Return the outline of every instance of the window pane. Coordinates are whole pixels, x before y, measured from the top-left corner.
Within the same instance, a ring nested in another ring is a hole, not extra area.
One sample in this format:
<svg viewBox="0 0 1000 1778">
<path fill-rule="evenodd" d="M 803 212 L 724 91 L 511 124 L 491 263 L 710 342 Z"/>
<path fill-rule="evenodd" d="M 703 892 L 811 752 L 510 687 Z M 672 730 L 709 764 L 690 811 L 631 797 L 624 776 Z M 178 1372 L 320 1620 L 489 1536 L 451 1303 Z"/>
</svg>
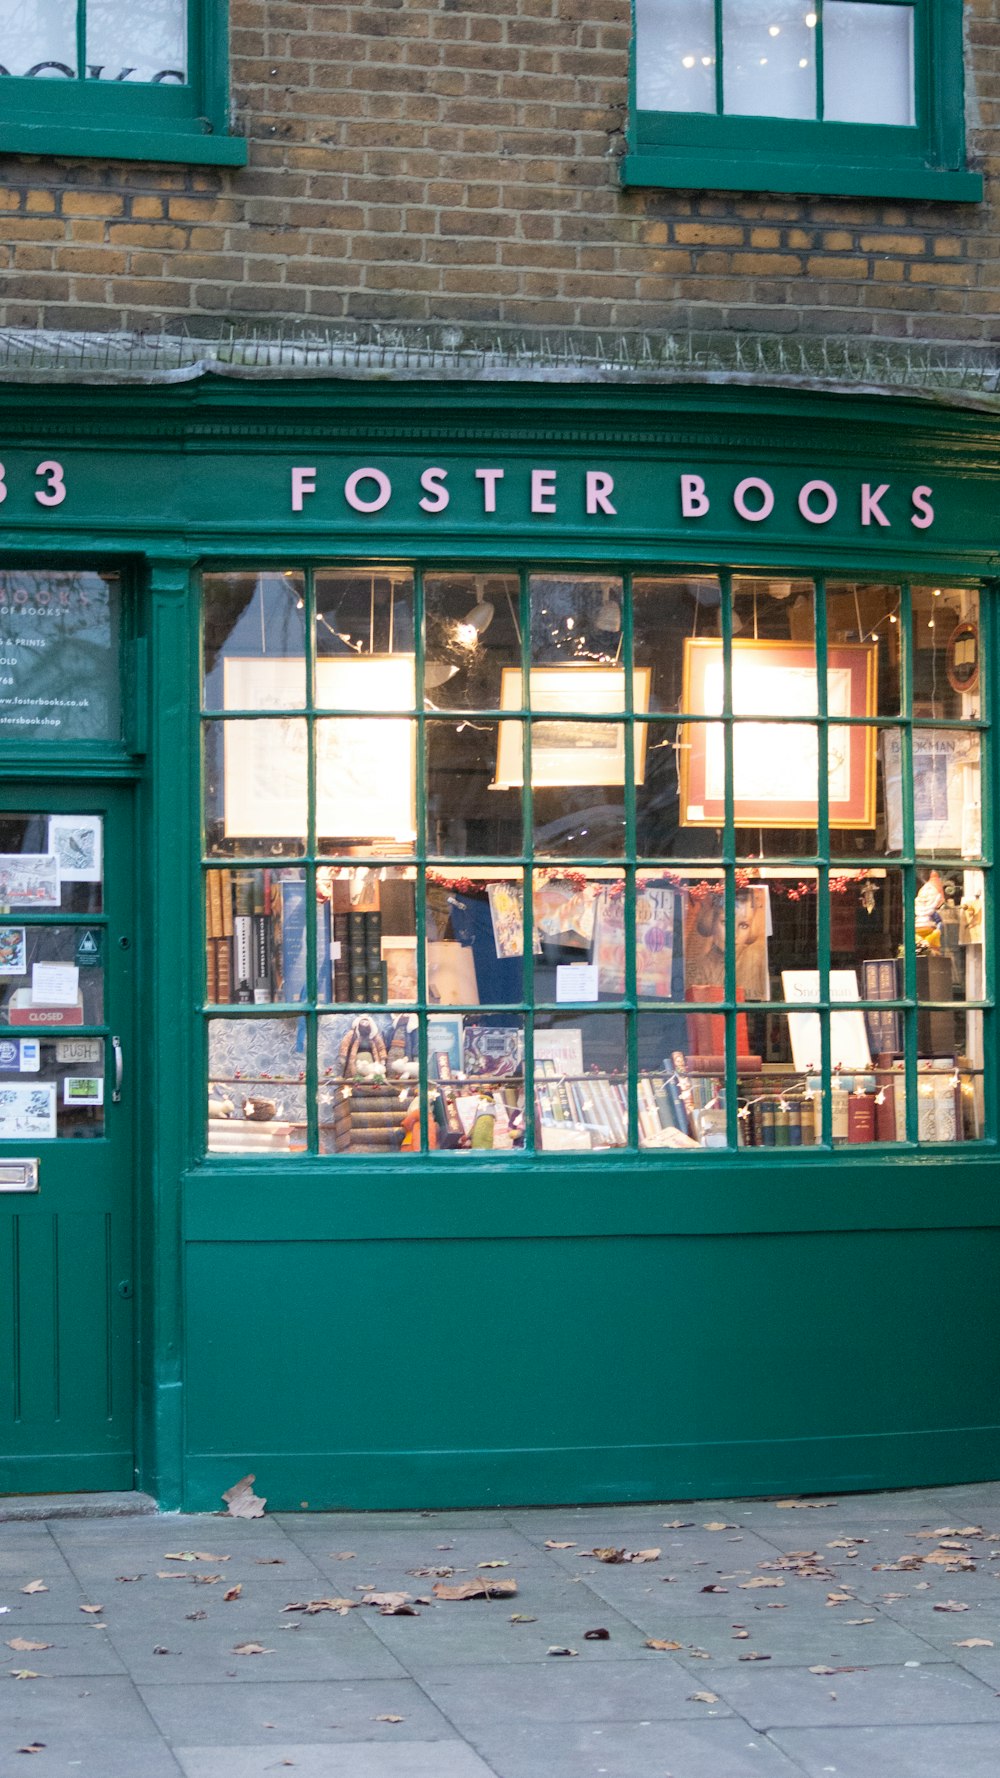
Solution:
<svg viewBox="0 0 1000 1778">
<path fill-rule="evenodd" d="M 408 1015 L 394 1016 L 374 1008 L 359 1013 L 322 1017 L 318 1022 L 318 1081 L 320 1152 L 348 1156 L 375 1155 L 386 1159 L 418 1145 L 411 1133 L 419 1128 L 419 1095 L 416 1077 L 417 1064 L 409 1058 L 407 1043 Z"/>
<path fill-rule="evenodd" d="M 612 673 L 593 670 L 617 666 L 621 661 L 623 584 L 619 577 L 591 575 L 532 576 L 530 583 L 531 621 L 531 662 L 571 670 L 560 674 L 554 671 L 531 673 L 531 701 L 533 709 L 587 709 L 590 697 L 600 697 L 599 709 L 624 708 L 624 670 Z M 579 675 L 580 685 L 574 685 L 574 674 Z M 585 689 L 589 681 L 595 690 Z"/>
<path fill-rule="evenodd" d="M 637 851 L 640 857 L 658 857 L 719 858 L 722 853 L 722 817 L 715 826 L 682 825 L 680 790 L 684 767 L 681 760 L 691 744 L 685 737 L 695 725 L 652 722 L 636 725 L 634 730 L 636 759 L 642 758 L 642 772 L 636 774 L 636 835 Z"/>
<path fill-rule="evenodd" d="M 534 1027 L 535 1148 L 547 1152 L 627 1147 L 628 1125 L 626 1022 L 624 1014 L 595 1014 L 577 1011 L 571 1014 L 538 1013 Z"/>
<path fill-rule="evenodd" d="M 916 718 L 940 719 L 976 719 L 981 713 L 981 691 L 979 619 L 979 597 L 976 589 L 949 589 L 945 587 L 914 587 L 911 592 L 913 664 L 913 713 Z"/>
<path fill-rule="evenodd" d="M 782 0 L 763 8 L 757 0 L 722 0 L 724 54 L 723 59 L 724 107 L 726 114 L 798 118 L 813 118 L 816 113 L 815 36 L 816 13 L 805 10 L 800 0 Z"/>
<path fill-rule="evenodd" d="M 99 815 L 0 812 L 0 913 L 24 917 L 28 913 L 96 913 L 102 909 L 103 823 Z"/>
<path fill-rule="evenodd" d="M 142 4 L 123 9 L 119 0 L 86 0 L 86 57 L 89 78 L 119 79 L 128 78 L 135 81 L 175 83 L 186 80 L 187 58 L 187 0 L 142 0 Z"/>
<path fill-rule="evenodd" d="M 428 719 L 425 729 L 427 801 L 427 852 L 460 856 L 507 856 L 522 852 L 522 791 L 519 783 L 503 786 L 497 780 L 502 725 L 496 723 L 453 717 L 449 719 Z M 508 748 L 508 733 L 512 736 L 511 752 L 516 767 L 521 724 L 502 724 L 504 749 Z"/>
<path fill-rule="evenodd" d="M 563 874 L 555 871 L 535 871 L 532 892 L 534 931 L 533 937 L 535 1001 L 570 1002 L 623 998 L 625 992 L 624 881 L 622 874 L 607 870 Z"/>
<path fill-rule="evenodd" d="M 636 95 L 639 109 L 715 112 L 716 108 L 714 0 L 636 0 L 635 13 L 636 41 Z"/>
<path fill-rule="evenodd" d="M 5 920 L 0 928 L 0 1024 L 30 1028 L 35 1025 L 101 1025 L 104 1015 L 103 928 L 72 926 L 17 924 Z M 89 944 L 83 949 L 81 943 L 85 936 Z"/>
<path fill-rule="evenodd" d="M 502 676 L 505 670 L 519 672 L 521 656 L 518 577 L 510 574 L 427 574 L 424 584 L 426 650 L 424 672 L 425 709 L 500 709 Z"/>
<path fill-rule="evenodd" d="M 430 1146 L 449 1152 L 488 1153 L 521 1149 L 524 1138 L 524 1033 L 522 1017 L 509 1015 L 443 1016 L 428 1020 L 428 1122 Z"/>
<path fill-rule="evenodd" d="M 388 570 L 336 572 L 323 570 L 316 573 L 316 706 L 337 709 L 412 710 L 415 706 L 415 670 L 412 574 L 407 570 Z"/>
<path fill-rule="evenodd" d="M 301 1151 L 306 1147 L 305 1058 L 305 1020 L 290 1018 L 210 1019 L 208 1029 L 209 1049 L 208 1152 L 239 1155 Z"/>
<path fill-rule="evenodd" d="M 76 78 L 77 65 L 76 26 L 77 0 L 48 0 L 27 4 L 22 0 L 0 0 L 0 64 L 14 76 Z"/>
<path fill-rule="evenodd" d="M 632 589 L 633 611 L 633 651 L 637 683 L 643 685 L 642 674 L 649 674 L 648 707 L 651 711 L 673 712 L 683 709 L 684 645 L 689 639 L 720 638 L 720 586 L 715 576 L 674 578 L 634 578 Z M 647 707 L 637 701 L 636 710 Z"/>
<path fill-rule="evenodd" d="M 905 5 L 865 3 L 861 0 L 823 0 L 823 64 L 824 116 L 825 120 L 907 126 L 914 124 L 913 8 Z"/>
<path fill-rule="evenodd" d="M 834 673 L 843 649 L 867 645 L 873 649 L 872 682 L 872 700 L 866 713 L 889 716 L 900 714 L 900 670 L 902 631 L 900 619 L 901 590 L 897 585 L 863 582 L 839 582 L 827 584 L 827 634 L 831 657 L 831 682 L 828 692 L 832 706 L 836 689 Z"/>
<path fill-rule="evenodd" d="M 462 874 L 460 865 L 427 872 L 426 909 L 426 940 L 427 998 L 432 1005 L 511 1005 L 523 998 L 524 918 L 522 873 L 517 871 L 498 876 L 486 867 L 474 868 L 471 877 Z"/>
<path fill-rule="evenodd" d="M 305 705 L 304 582 L 302 574 L 266 571 L 248 574 L 215 574 L 204 577 L 204 707 L 208 709 L 299 709 Z"/>
<path fill-rule="evenodd" d="M 416 1004 L 417 998 L 416 882 L 412 868 L 358 869 L 335 871 L 322 867 L 317 871 L 317 946 L 318 1000 L 364 1004 Z"/>
<path fill-rule="evenodd" d="M 104 1136 L 105 1047 L 103 1038 L 30 1038 L 0 1038 L 0 1102 L 6 1134 L 13 1135 L 22 1127 L 25 1140 L 35 1141 L 43 1135 L 77 1139 Z"/>
<path fill-rule="evenodd" d="M 119 641 L 120 635 L 120 583 L 117 575 L 83 571 L 24 569 L 0 573 L 0 733 L 5 740 L 120 740 L 121 734 Z"/>
<path fill-rule="evenodd" d="M 204 723 L 205 847 L 212 855 L 288 855 L 304 851 L 307 825 L 307 725 L 304 719 L 288 718 Z"/>
<path fill-rule="evenodd" d="M 318 849 L 331 853 L 360 851 L 374 854 L 412 852 L 416 834 L 416 724 L 402 717 L 321 719 L 315 723 L 316 827 Z M 408 683 L 412 684 L 412 665 L 407 666 Z M 357 661 L 354 666 L 371 666 L 370 662 Z M 388 699 L 394 695 L 390 687 L 384 692 Z"/>
</svg>

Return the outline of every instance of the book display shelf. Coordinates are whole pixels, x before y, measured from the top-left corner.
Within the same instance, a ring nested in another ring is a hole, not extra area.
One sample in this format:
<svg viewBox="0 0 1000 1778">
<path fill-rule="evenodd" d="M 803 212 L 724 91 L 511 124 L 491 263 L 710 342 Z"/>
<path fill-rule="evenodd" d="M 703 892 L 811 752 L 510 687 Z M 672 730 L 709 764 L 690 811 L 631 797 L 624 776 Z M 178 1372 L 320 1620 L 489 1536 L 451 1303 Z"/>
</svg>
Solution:
<svg viewBox="0 0 1000 1778">
<path fill-rule="evenodd" d="M 388 1158 L 413 1154 L 846 1149 L 974 1142 L 987 1136 L 984 1067 L 991 1010 L 986 939 L 991 860 L 980 809 L 991 732 L 980 689 L 979 593 L 975 587 L 766 577 L 726 572 L 466 569 L 362 565 L 211 572 L 203 581 L 203 885 L 209 1153 Z"/>
</svg>

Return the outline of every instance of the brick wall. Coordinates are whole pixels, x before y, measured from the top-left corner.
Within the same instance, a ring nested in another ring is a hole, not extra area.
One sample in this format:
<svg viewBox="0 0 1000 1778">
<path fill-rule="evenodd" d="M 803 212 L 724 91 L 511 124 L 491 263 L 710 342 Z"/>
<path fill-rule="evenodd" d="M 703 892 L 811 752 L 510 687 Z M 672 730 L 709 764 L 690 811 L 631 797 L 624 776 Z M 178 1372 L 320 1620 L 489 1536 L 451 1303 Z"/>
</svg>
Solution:
<svg viewBox="0 0 1000 1778">
<path fill-rule="evenodd" d="M 0 161 L 1 318 L 6 325 L 105 328 L 182 318 L 194 329 L 221 319 L 436 321 L 632 328 L 685 325 L 972 341 L 997 338 L 1000 235 L 990 179 L 985 206 L 910 204 L 621 190 L 616 171 L 624 141 L 630 0 L 381 0 L 370 6 L 319 0 L 232 0 L 232 92 L 238 125 L 251 141 L 249 167 L 220 171 L 9 156 Z M 999 168 L 994 129 L 1000 97 L 1000 0 L 970 0 L 967 85 L 970 161 L 990 173 Z"/>
</svg>

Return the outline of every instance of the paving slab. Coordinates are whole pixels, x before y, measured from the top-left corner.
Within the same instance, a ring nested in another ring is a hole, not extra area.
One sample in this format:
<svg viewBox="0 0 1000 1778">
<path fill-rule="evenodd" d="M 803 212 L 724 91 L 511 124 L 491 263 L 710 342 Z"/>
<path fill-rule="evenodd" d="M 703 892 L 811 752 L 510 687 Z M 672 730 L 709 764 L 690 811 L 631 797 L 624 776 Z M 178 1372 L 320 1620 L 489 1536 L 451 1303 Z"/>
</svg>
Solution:
<svg viewBox="0 0 1000 1778">
<path fill-rule="evenodd" d="M 127 1670 L 105 1632 L 82 1620 L 79 1624 L 50 1623 L 32 1624 L 29 1631 L 8 1629 L 9 1619 L 0 1617 L 0 1673 L 13 1668 L 42 1669 L 53 1677 L 86 1677 L 102 1675 L 123 1675 Z M 49 1648 L 35 1651 L 16 1650 L 10 1647 L 10 1641 L 15 1638 L 52 1644 Z"/>
<path fill-rule="evenodd" d="M 758 1731 L 794 1726 L 811 1727 L 915 1723 L 1000 1722 L 1000 1700 L 989 1687 L 955 1664 L 938 1662 L 918 1667 L 876 1667 L 830 1676 L 813 1675 L 806 1670 L 755 1666 L 735 1673 L 730 1669 L 713 1672 L 713 1690 Z"/>
<path fill-rule="evenodd" d="M 1000 1766 L 1000 1728 L 991 1724 L 953 1724 L 863 1728 L 776 1730 L 771 1737 L 777 1746 L 785 1750 L 808 1778 L 825 1778 L 832 1770 L 838 1778 L 957 1778 L 995 1778 Z"/>
<path fill-rule="evenodd" d="M 7 1726 L 0 1720 L 0 1771 L 4 1778 L 22 1778 L 22 1774 L 33 1773 L 38 1778 L 119 1778 L 182 1778 L 182 1769 L 175 1756 L 162 1740 L 143 1740 L 140 1744 L 114 1735 L 97 1736 L 61 1731 L 57 1733 L 33 1731 L 24 1743 L 4 1732 Z M 43 1752 L 31 1758 L 17 1756 L 18 1745 L 44 1742 Z"/>
<path fill-rule="evenodd" d="M 527 1663 L 502 1669 L 484 1665 L 425 1671 L 420 1680 L 424 1691 L 462 1734 L 502 1722 L 571 1723 L 695 1718 L 705 1713 L 705 1705 L 692 1699 L 692 1692 L 701 1688 L 666 1655 L 647 1651 L 643 1660 L 615 1662 L 551 1657 L 544 1663 Z M 718 1715 L 730 1714 L 722 1702 L 715 1708 Z"/>
<path fill-rule="evenodd" d="M 4 1674 L 0 1679 L 0 1730 L 6 1741 L 56 1740 L 68 1737 L 119 1738 L 124 1742 L 158 1743 L 162 1737 L 131 1682 L 126 1677 L 47 1678 L 40 1659 L 34 1669 L 42 1675 L 37 1681 L 18 1681 Z"/>
<path fill-rule="evenodd" d="M 171 1745 L 226 1747 L 257 1746 L 269 1723 L 276 1738 L 319 1744 L 397 1741 L 399 1725 L 376 1720 L 381 1716 L 401 1716 L 409 1738 L 420 1740 L 458 1740 L 458 1735 L 447 1718 L 412 1680 L 275 1683 L 264 1678 L 252 1685 L 230 1681 L 190 1687 L 161 1683 L 140 1686 L 139 1693 L 152 1719 Z"/>
<path fill-rule="evenodd" d="M 596 1600 L 589 1611 L 583 1599 L 575 1612 L 540 1610 L 532 1623 L 512 1623 L 510 1614 L 532 1615 L 521 1599 L 492 1603 L 485 1613 L 475 1601 L 424 1609 L 418 1619 L 372 1615 L 369 1626 L 410 1672 L 418 1675 L 434 1669 L 470 1664 L 508 1666 L 527 1662 L 575 1658 L 548 1656 L 551 1646 L 572 1646 L 586 1660 L 635 1660 L 642 1649 L 643 1637 L 634 1625 Z M 608 1640 L 586 1640 L 586 1631 L 601 1628 L 609 1632 Z M 476 1612 L 476 1623 L 470 1623 L 470 1610 Z"/>
<path fill-rule="evenodd" d="M 498 1778 L 604 1778 L 718 1778 L 802 1778 L 802 1767 L 761 1736 L 754 1735 L 744 1724 L 729 1719 L 724 1721 L 623 1723 L 536 1725 L 512 1724 L 508 1729 L 476 1732 L 471 1739 Z M 874 1767 L 864 1778 L 875 1778 Z"/>
<path fill-rule="evenodd" d="M 472 1749 L 459 1742 L 400 1742 L 394 1745 L 377 1746 L 369 1743 L 348 1743 L 337 1746 L 282 1741 L 230 1750 L 214 1748 L 183 1747 L 177 1750 L 177 1759 L 186 1778 L 267 1778 L 285 1762 L 295 1768 L 295 1778 L 495 1778 L 492 1770 Z"/>
<path fill-rule="evenodd" d="M 336 1618 L 310 1620 L 308 1624 L 263 1622 L 256 1615 L 227 1616 L 220 1613 L 205 1621 L 161 1625 L 138 1634 L 135 1624 L 120 1627 L 110 1624 L 107 1634 L 136 1684 L 197 1686 L 229 1681 L 251 1686 L 265 1682 L 366 1679 L 381 1680 L 405 1679 L 406 1673 L 387 1646 L 364 1625 Z M 267 1652 L 253 1655 L 236 1654 L 237 1646 L 258 1645 Z"/>
<path fill-rule="evenodd" d="M 842 1615 L 829 1612 L 825 1618 L 815 1612 L 741 1610 L 737 1602 L 726 1616 L 710 1622 L 704 1614 L 685 1616 L 682 1612 L 664 1614 L 654 1625 L 654 1635 L 683 1644 L 673 1658 L 696 1671 L 704 1664 L 691 1654 L 692 1648 L 707 1652 L 713 1664 L 739 1668 L 741 1665 L 759 1664 L 759 1657 L 766 1656 L 772 1666 L 808 1667 L 813 1665 L 898 1665 L 913 1660 L 922 1662 L 955 1658 L 950 1647 L 934 1648 L 926 1640 L 883 1614 L 868 1613 L 871 1622 L 850 1625 Z M 750 1654 L 758 1657 L 758 1663 L 748 1661 Z"/>
</svg>

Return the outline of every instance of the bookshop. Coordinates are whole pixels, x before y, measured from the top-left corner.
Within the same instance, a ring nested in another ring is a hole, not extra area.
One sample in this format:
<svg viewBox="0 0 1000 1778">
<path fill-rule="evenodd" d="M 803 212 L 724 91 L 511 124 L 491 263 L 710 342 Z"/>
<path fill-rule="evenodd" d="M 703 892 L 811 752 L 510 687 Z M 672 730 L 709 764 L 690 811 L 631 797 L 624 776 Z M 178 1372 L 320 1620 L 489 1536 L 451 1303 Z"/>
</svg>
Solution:
<svg viewBox="0 0 1000 1778">
<path fill-rule="evenodd" d="M 996 509 L 1000 432 L 982 416 L 871 399 L 741 390 L 230 384 L 219 377 L 169 389 L 5 389 L 4 534 L 0 571 L 0 1248 L 15 1303 L 0 1492 L 144 1486 L 165 1506 L 207 1511 L 246 1472 L 275 1508 L 414 1507 L 848 1489 L 979 1479 L 1000 1472 L 993 1354 L 1000 1340 L 993 894 Z"/>
</svg>

